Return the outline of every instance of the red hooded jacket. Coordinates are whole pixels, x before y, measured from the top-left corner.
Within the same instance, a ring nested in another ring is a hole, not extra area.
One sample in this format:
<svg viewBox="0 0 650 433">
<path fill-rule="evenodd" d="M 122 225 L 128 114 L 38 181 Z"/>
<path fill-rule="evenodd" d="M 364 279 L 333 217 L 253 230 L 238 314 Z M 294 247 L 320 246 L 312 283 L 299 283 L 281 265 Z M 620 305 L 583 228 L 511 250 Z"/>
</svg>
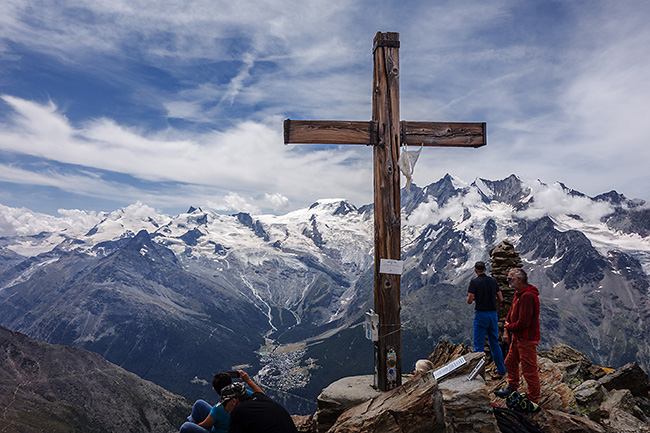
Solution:
<svg viewBox="0 0 650 433">
<path fill-rule="evenodd" d="M 540 336 L 539 315 L 540 311 L 539 292 L 537 288 L 529 284 L 529 285 L 519 291 L 515 292 L 513 302 L 505 321 L 509 323 L 506 327 L 509 333 L 521 340 L 534 341 L 540 341 Z"/>
</svg>

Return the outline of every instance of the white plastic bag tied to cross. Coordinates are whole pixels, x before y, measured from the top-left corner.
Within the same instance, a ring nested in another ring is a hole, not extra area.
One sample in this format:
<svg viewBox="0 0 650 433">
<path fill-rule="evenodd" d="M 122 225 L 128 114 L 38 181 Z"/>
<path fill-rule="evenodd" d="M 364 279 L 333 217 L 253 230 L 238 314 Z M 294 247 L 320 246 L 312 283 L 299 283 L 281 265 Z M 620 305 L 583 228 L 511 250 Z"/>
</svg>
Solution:
<svg viewBox="0 0 650 433">
<path fill-rule="evenodd" d="M 407 192 L 410 192 L 410 186 L 412 182 L 412 177 L 414 170 L 415 165 L 418 159 L 423 146 L 422 146 L 417 150 L 413 151 L 409 151 L 406 145 L 401 147 L 401 153 L 398 162 L 398 166 L 400 170 L 406 178 L 406 188 Z"/>
</svg>

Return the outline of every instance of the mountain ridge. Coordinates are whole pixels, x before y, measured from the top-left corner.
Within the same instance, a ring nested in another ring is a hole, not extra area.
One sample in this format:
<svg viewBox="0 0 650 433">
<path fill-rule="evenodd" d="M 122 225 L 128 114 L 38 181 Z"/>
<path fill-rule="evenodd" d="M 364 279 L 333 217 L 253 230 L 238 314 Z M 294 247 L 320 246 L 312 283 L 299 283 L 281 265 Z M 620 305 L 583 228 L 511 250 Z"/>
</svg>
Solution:
<svg viewBox="0 0 650 433">
<path fill-rule="evenodd" d="M 359 325 L 373 302 L 373 226 L 372 205 L 357 207 L 343 199 L 318 199 L 310 207 L 281 215 L 219 214 L 195 206 L 176 216 L 161 215 L 141 203 L 97 216 L 94 226 L 28 235 L 20 226 L 0 239 L 0 324 L 29 334 L 98 351 L 112 361 L 192 398 L 210 393 L 193 379 L 209 380 L 214 371 L 244 364 L 260 374 L 258 380 L 282 392 L 310 400 L 320 384 L 336 379 L 335 375 L 372 372 L 372 344 L 363 340 Z M 525 182 L 515 175 L 496 181 L 478 178 L 469 184 L 448 174 L 434 184 L 402 190 L 402 278 L 404 370 L 439 340 L 469 341 L 472 315 L 464 301 L 474 261 L 487 259 L 489 250 L 506 238 L 516 246 L 533 283 L 541 289 L 543 346 L 566 341 L 602 365 L 618 364 L 636 359 L 647 369 L 650 362 L 650 347 L 643 337 L 650 329 L 650 304 L 648 297 L 650 266 L 649 210 L 638 200 L 630 200 L 614 191 L 592 198 L 557 183 Z M 76 309 L 61 321 L 49 310 L 63 294 Z M 281 383 L 264 371 L 300 371 L 296 383 Z M 178 379 L 173 381 L 155 364 L 176 370 Z M 155 363 L 144 356 L 145 347 L 156 348 Z M 345 373 L 336 368 L 344 359 L 350 366 Z M 291 362 L 279 355 L 288 351 L 296 354 Z M 67 332 L 44 332 L 55 324 Z M 41 326 L 29 326 L 27 318 L 40 320 Z M 173 352 L 191 354 L 186 366 L 184 357 Z M 102 320 L 106 320 L 105 327 L 91 328 Z M 39 307 L 41 317 L 28 316 Z M 130 348 L 131 356 L 115 348 Z M 77 336 L 91 329 L 86 340 Z"/>
<path fill-rule="evenodd" d="M 70 430 L 99 433 L 117 431 L 160 431 L 177 429 L 191 409 L 190 403 L 184 399 L 115 365 L 110 363 L 96 354 L 82 349 L 50 344 L 34 340 L 22 334 L 0 327 L 0 363 L 4 366 L 0 371 L 0 400 L 3 409 L 0 413 L 2 431 L 7 433 L 66 432 Z"/>
</svg>

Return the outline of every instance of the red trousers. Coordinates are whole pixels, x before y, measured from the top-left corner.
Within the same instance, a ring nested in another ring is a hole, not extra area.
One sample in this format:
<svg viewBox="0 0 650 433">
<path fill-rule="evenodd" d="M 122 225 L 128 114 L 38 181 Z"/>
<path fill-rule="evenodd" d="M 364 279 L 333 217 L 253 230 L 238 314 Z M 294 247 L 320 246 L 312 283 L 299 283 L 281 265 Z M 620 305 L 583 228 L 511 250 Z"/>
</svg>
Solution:
<svg viewBox="0 0 650 433">
<path fill-rule="evenodd" d="M 527 393 L 530 400 L 537 403 L 540 395 L 540 383 L 537 362 L 537 346 L 540 341 L 530 341 L 518 339 L 512 335 L 509 351 L 505 361 L 509 385 L 512 390 L 518 390 L 520 383 L 520 376 L 519 365 L 521 362 L 521 370 L 528 387 Z"/>
</svg>

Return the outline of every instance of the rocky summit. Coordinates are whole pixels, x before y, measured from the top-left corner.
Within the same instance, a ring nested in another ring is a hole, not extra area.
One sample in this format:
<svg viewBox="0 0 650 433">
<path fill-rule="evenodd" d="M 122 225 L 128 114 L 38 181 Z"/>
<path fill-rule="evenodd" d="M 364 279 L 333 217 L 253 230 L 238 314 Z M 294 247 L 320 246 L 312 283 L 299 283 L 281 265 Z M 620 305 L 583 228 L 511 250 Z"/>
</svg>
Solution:
<svg viewBox="0 0 650 433">
<path fill-rule="evenodd" d="M 509 432 L 500 417 L 495 416 L 496 408 L 507 408 L 504 399 L 495 396 L 494 391 L 506 387 L 505 379 L 493 380 L 488 372 L 496 372 L 493 362 L 488 361 L 472 379 L 470 374 L 485 354 L 471 353 L 469 348 L 462 344 L 458 346 L 442 341 L 428 357 L 436 367 L 425 375 L 408 378 L 403 385 L 385 393 L 379 393 L 371 388 L 372 376 L 362 376 L 341 379 L 323 390 L 318 399 L 318 411 L 312 416 L 295 418 L 301 432 L 310 433 L 362 433 L 379 432 L 402 433 Z M 538 355 L 542 393 L 540 400 L 541 410 L 536 413 L 514 411 L 514 415 L 545 433 L 591 433 L 650 432 L 650 383 L 647 373 L 634 362 L 616 369 L 596 366 L 583 354 L 562 343 L 547 351 L 541 351 Z M 435 379 L 438 369 L 462 357 L 465 365 Z M 527 391 L 524 385 L 519 392 Z"/>
</svg>

